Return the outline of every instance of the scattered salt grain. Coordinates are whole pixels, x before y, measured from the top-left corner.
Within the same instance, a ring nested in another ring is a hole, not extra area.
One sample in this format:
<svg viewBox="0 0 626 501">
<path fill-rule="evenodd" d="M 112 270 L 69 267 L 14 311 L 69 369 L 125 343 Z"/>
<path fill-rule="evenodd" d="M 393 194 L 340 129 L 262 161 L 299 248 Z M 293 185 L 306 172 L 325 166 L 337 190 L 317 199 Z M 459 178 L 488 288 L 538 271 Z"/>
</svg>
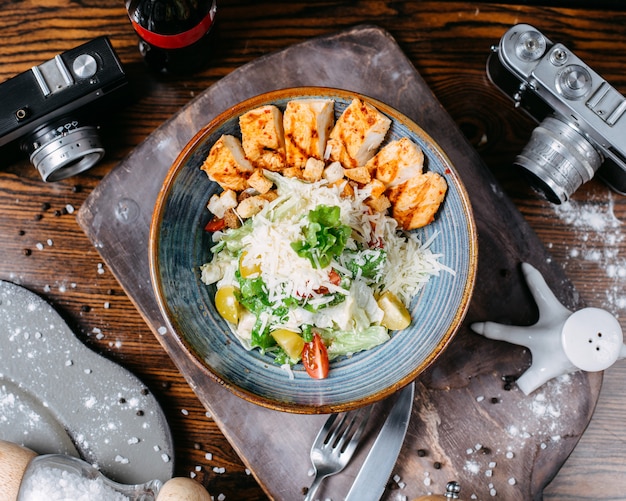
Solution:
<svg viewBox="0 0 626 501">
<path fill-rule="evenodd" d="M 128 439 L 127 443 L 130 445 L 138 444 L 140 441 L 138 437 L 132 437 Z"/>
<path fill-rule="evenodd" d="M 47 239 L 47 244 L 48 246 L 52 246 L 53 244 L 53 240 L 51 239 Z"/>
<path fill-rule="evenodd" d="M 220 493 L 217 498 L 217 501 L 224 501 L 226 498 L 226 496 L 222 493 Z"/>
<path fill-rule="evenodd" d="M 103 305 L 105 309 L 109 309 L 110 307 L 110 302 L 105 302 L 104 305 Z"/>
<path fill-rule="evenodd" d="M 481 402 L 483 401 L 485 397 L 483 396 L 478 396 L 476 399 L 477 402 Z"/>
<path fill-rule="evenodd" d="M 73 361 L 72 360 L 68 360 L 65 362 L 65 366 L 68 367 L 73 365 Z"/>
<path fill-rule="evenodd" d="M 127 464 L 129 463 L 129 459 L 120 455 L 116 455 L 114 461 L 121 464 Z"/>
<path fill-rule="evenodd" d="M 209 452 L 208 451 L 205 455 L 205 459 L 209 460 L 209 461 L 213 459 L 213 454 Z"/>
<path fill-rule="evenodd" d="M 167 334 L 167 328 L 163 326 L 160 326 L 158 329 L 158 333 L 161 335 L 163 335 Z"/>
<path fill-rule="evenodd" d="M 67 204 L 65 207 L 66 210 L 68 214 L 73 214 L 75 210 L 74 206 L 70 204 Z"/>
<path fill-rule="evenodd" d="M 190 472 L 189 476 L 191 477 L 189 478 L 195 479 L 197 475 L 196 473 L 192 471 L 193 472 Z"/>
<path fill-rule="evenodd" d="M 464 470 L 469 472 L 475 474 L 479 473 L 480 469 L 480 465 L 475 461 L 467 461 L 464 466 Z"/>
<path fill-rule="evenodd" d="M 170 456 L 164 453 L 160 455 L 163 462 L 168 463 L 172 460 L 171 459 Z"/>
<path fill-rule="evenodd" d="M 512 477 L 508 479 L 508 484 L 511 485 L 515 485 L 517 483 L 515 478 Z"/>
<path fill-rule="evenodd" d="M 38 250 L 42 250 L 44 249 L 44 245 L 42 243 L 38 242 L 36 245 L 36 247 Z"/>
<path fill-rule="evenodd" d="M 186 409 L 181 409 L 181 414 L 185 415 L 183 416 L 187 416 L 189 415 L 189 411 Z"/>
</svg>

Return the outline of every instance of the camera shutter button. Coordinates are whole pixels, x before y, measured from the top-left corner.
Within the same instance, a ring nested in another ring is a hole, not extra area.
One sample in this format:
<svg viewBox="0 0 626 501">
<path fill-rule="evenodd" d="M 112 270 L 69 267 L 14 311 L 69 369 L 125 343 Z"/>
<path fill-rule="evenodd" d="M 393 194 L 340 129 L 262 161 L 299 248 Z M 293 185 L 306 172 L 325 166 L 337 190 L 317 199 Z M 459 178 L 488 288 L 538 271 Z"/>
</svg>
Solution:
<svg viewBox="0 0 626 501">
<path fill-rule="evenodd" d="M 85 79 L 89 78 L 95 75 L 98 68 L 97 62 L 94 57 L 88 54 L 80 54 L 74 61 L 72 67 L 74 73 L 78 78 Z"/>
<path fill-rule="evenodd" d="M 568 65 L 558 72 L 556 86 L 559 93 L 568 99 L 579 99 L 585 96 L 591 88 L 591 75 L 587 69 L 578 65 Z"/>
</svg>

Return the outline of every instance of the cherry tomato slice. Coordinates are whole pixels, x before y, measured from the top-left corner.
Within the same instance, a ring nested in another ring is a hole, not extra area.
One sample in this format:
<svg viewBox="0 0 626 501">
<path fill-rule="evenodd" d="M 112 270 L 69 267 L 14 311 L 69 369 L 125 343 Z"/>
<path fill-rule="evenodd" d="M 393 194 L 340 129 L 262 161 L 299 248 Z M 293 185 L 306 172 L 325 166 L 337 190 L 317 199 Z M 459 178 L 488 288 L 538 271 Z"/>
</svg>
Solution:
<svg viewBox="0 0 626 501">
<path fill-rule="evenodd" d="M 302 355 L 302 362 L 309 376 L 316 379 L 323 379 L 328 376 L 329 368 L 329 362 L 327 350 L 319 334 L 315 333 L 312 342 L 305 343 Z"/>
<path fill-rule="evenodd" d="M 208 232 L 212 232 L 219 231 L 225 228 L 226 224 L 225 218 L 221 218 L 213 217 L 206 225 L 204 229 L 204 230 Z"/>
</svg>

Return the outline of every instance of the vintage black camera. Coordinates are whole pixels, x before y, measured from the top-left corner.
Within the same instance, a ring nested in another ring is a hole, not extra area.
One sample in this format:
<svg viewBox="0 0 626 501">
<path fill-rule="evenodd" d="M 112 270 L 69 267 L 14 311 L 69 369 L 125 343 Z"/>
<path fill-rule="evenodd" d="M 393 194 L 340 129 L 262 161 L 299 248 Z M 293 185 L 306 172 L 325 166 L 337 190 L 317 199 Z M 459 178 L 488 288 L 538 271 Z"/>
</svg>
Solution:
<svg viewBox="0 0 626 501">
<path fill-rule="evenodd" d="M 11 151 L 18 148 L 29 155 L 31 162 L 39 172 L 44 181 L 58 181 L 89 169 L 103 157 L 104 151 L 94 119 L 107 107 L 127 97 L 128 82 L 124 70 L 107 37 L 103 36 L 67 51 L 0 84 L 0 149 Z"/>
<path fill-rule="evenodd" d="M 566 201 L 584 183 L 590 180 L 595 173 L 617 192 L 626 195 L 626 99 L 579 58 L 561 44 L 554 44 L 534 27 L 526 24 L 518 24 L 509 29 L 500 40 L 499 45 L 493 47 L 487 63 L 487 73 L 491 81 L 540 124 L 534 130 L 528 143 L 514 163 L 528 173 L 532 183 L 551 201 L 558 204 Z"/>
</svg>

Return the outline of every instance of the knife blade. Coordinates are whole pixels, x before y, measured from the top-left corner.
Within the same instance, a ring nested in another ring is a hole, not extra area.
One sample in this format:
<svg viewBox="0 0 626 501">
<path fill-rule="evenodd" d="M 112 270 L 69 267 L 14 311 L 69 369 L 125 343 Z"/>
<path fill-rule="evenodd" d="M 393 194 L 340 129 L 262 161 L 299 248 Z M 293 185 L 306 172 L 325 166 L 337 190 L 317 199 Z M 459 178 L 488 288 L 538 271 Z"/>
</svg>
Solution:
<svg viewBox="0 0 626 501">
<path fill-rule="evenodd" d="M 345 501 L 380 500 L 397 459 L 406 434 L 411 415 L 414 397 L 414 383 L 412 382 L 401 391 L 367 456 L 349 491 Z"/>
</svg>

